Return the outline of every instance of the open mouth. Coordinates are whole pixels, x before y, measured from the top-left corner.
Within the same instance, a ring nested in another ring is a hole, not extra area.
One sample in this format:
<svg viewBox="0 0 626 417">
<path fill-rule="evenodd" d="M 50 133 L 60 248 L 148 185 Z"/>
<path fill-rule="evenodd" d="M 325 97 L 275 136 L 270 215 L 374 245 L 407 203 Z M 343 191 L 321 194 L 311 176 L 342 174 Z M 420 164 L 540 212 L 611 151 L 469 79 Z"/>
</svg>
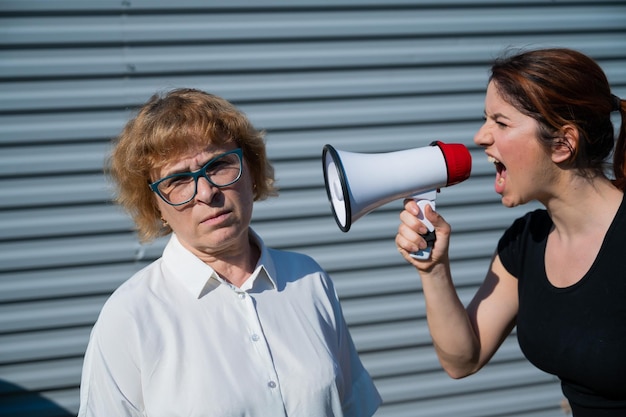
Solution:
<svg viewBox="0 0 626 417">
<path fill-rule="evenodd" d="M 496 170 L 499 172 L 501 172 L 503 170 L 505 170 L 505 166 L 498 160 L 492 156 L 488 156 L 488 161 L 492 163 L 496 166 Z"/>
<path fill-rule="evenodd" d="M 503 190 L 507 174 L 506 167 L 505 165 L 495 158 L 491 156 L 488 156 L 488 160 L 495 165 L 497 174 L 495 183 L 497 192 L 501 192 Z"/>
</svg>

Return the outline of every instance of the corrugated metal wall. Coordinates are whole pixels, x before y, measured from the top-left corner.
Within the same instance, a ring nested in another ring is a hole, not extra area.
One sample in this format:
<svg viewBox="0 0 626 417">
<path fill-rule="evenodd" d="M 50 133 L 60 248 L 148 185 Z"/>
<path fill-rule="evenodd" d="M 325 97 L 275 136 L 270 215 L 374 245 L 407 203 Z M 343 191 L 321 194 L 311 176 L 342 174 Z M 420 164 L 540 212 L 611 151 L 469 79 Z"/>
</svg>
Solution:
<svg viewBox="0 0 626 417">
<path fill-rule="evenodd" d="M 253 225 L 271 246 L 305 252 L 315 257 L 334 277 L 357 345 L 386 402 L 376 416 L 536 416 L 562 416 L 560 387 L 555 379 L 532 368 L 521 356 L 514 337 L 509 338 L 488 367 L 473 377 L 456 382 L 440 370 L 428 336 L 419 279 L 397 254 L 394 243 L 400 203 L 391 203 L 358 221 L 346 235 L 335 226 L 323 186 L 320 151 L 325 143 L 354 152 L 381 152 L 425 146 L 434 139 L 468 144 L 475 159 L 470 180 L 442 191 L 436 204 L 455 229 L 451 250 L 455 277 L 462 299 L 468 300 L 481 280 L 498 237 L 511 220 L 527 209 L 503 209 L 493 189 L 493 169 L 471 140 L 481 121 L 489 61 L 507 46 L 563 46 L 579 49 L 596 58 L 606 70 L 617 94 L 626 96 L 626 1 L 538 1 L 282 0 L 144 1 L 1 0 L 0 14 L 0 416 L 65 416 L 77 413 L 81 363 L 91 327 L 106 297 L 125 279 L 159 255 L 164 242 L 139 246 L 128 218 L 109 202 L 110 192 L 101 173 L 110 138 L 118 134 L 132 107 L 144 102 L 155 90 L 188 85 L 211 91 L 233 101 L 268 133 L 267 144 L 282 190 L 280 197 L 257 205 Z"/>
</svg>

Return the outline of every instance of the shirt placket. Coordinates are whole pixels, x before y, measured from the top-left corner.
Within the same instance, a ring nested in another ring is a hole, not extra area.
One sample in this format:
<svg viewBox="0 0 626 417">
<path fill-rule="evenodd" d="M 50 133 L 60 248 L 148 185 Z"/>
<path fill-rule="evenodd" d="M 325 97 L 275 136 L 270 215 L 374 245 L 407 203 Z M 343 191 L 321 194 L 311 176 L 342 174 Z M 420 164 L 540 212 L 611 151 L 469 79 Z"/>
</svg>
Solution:
<svg viewBox="0 0 626 417">
<path fill-rule="evenodd" d="M 253 297 L 244 291 L 236 288 L 236 293 L 239 300 L 239 304 L 246 322 L 248 334 L 248 340 L 251 346 L 259 360 L 260 366 L 266 376 L 266 384 L 264 389 L 268 390 L 268 396 L 271 400 L 272 407 L 271 416 L 286 416 L 279 380 L 266 338 L 261 326 Z"/>
</svg>

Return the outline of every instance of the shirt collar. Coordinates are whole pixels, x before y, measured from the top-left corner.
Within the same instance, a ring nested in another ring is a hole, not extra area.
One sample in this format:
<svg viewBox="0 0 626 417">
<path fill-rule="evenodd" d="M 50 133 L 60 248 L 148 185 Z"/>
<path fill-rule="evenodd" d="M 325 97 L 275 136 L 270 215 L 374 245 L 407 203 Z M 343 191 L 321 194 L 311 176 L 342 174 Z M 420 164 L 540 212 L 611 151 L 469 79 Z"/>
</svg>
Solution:
<svg viewBox="0 0 626 417">
<path fill-rule="evenodd" d="M 165 266 L 180 283 L 192 294 L 199 299 L 221 285 L 230 285 L 218 276 L 214 269 L 201 260 L 182 245 L 173 232 L 164 250 L 162 257 Z M 250 228 L 249 230 L 252 241 L 259 247 L 261 254 L 257 263 L 255 270 L 241 288 L 236 290 L 254 293 L 277 288 L 276 279 L 276 270 L 268 250 L 260 236 Z"/>
</svg>

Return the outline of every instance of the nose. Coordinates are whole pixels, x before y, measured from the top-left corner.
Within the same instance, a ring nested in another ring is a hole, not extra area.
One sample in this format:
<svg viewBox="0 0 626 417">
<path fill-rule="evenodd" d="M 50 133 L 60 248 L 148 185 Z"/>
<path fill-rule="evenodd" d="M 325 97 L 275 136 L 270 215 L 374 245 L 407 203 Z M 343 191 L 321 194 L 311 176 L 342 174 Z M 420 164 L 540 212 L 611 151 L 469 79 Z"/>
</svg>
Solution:
<svg viewBox="0 0 626 417">
<path fill-rule="evenodd" d="M 483 146 L 483 147 L 488 146 L 491 142 L 491 136 L 486 125 L 486 123 L 484 123 L 475 134 L 474 137 L 474 142 L 476 145 Z"/>
<path fill-rule="evenodd" d="M 201 201 L 205 203 L 210 203 L 218 191 L 219 188 L 210 183 L 204 176 L 198 177 L 197 186 L 197 190 L 196 195 L 194 199 L 198 201 Z"/>
</svg>

